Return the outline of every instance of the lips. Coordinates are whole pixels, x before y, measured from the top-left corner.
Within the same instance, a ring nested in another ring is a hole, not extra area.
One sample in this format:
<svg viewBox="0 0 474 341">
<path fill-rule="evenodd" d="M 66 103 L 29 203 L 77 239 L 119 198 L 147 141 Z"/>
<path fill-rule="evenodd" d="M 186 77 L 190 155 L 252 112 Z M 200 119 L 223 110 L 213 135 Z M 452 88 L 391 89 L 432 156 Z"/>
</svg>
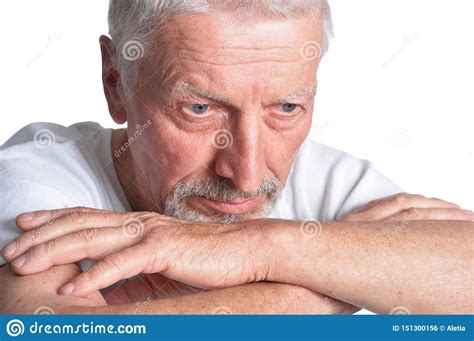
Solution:
<svg viewBox="0 0 474 341">
<path fill-rule="evenodd" d="M 202 204 L 210 208 L 215 211 L 225 214 L 241 214 L 251 212 L 257 210 L 263 203 L 265 199 L 264 195 L 256 198 L 243 198 L 230 201 L 220 201 L 199 197 Z"/>
</svg>

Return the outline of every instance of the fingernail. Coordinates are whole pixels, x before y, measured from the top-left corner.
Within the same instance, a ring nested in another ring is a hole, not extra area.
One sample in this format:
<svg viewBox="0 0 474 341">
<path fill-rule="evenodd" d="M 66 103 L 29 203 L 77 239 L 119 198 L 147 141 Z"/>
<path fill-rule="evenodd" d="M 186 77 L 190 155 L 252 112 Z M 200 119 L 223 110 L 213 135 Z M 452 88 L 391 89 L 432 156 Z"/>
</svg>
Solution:
<svg viewBox="0 0 474 341">
<path fill-rule="evenodd" d="M 72 283 L 68 283 L 62 287 L 59 291 L 61 295 L 68 295 L 72 293 L 75 287 L 76 286 Z"/>
<path fill-rule="evenodd" d="M 15 267 L 18 268 L 20 268 L 25 264 L 27 256 L 25 255 L 27 254 L 24 254 L 19 257 L 13 260 L 11 264 Z"/>
<path fill-rule="evenodd" d="M 13 241 L 5 246 L 2 251 L 4 257 L 8 257 L 12 255 L 16 250 L 16 241 Z"/>
<path fill-rule="evenodd" d="M 32 213 L 28 212 L 27 213 L 23 213 L 17 216 L 17 219 L 26 222 L 28 222 L 34 219 L 35 217 L 36 216 Z"/>
</svg>

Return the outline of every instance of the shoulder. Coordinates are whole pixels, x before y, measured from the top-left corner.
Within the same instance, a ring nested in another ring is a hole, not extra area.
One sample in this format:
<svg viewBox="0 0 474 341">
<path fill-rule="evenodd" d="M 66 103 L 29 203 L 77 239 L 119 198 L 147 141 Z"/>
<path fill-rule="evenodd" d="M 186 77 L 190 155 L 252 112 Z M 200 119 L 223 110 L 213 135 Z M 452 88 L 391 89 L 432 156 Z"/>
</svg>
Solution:
<svg viewBox="0 0 474 341">
<path fill-rule="evenodd" d="M 67 127 L 62 125 L 46 122 L 36 122 L 27 125 L 11 136 L 4 144 L 0 146 L 0 150 L 4 151 L 14 147 L 16 148 L 27 147 L 34 147 L 36 151 L 42 150 L 55 151 L 54 147 L 57 145 L 61 147 L 77 145 L 95 138 L 104 128 L 97 123 L 93 122 L 85 122 L 77 123 Z"/>
<path fill-rule="evenodd" d="M 308 139 L 301 147 L 297 155 L 288 180 L 286 192 L 291 192 L 290 196 L 295 208 L 297 218 L 303 215 L 307 218 L 312 218 L 326 220 L 333 220 L 366 203 L 373 200 L 401 192 L 397 185 L 378 171 L 371 161 L 358 158 L 348 153 Z"/>
<path fill-rule="evenodd" d="M 102 168 L 101 151 L 102 139 L 106 130 L 96 123 L 92 122 L 85 122 L 72 125 L 68 127 L 52 123 L 41 122 L 30 124 L 22 128 L 0 147 L 0 170 L 1 178 L 0 183 L 4 186 L 11 186 L 29 183 L 43 188 L 48 187 L 57 191 L 65 193 L 74 198 L 81 204 L 93 204 L 92 199 L 97 188 Z"/>
<path fill-rule="evenodd" d="M 95 207 L 101 198 L 100 186 L 97 174 L 98 165 L 94 165 L 93 152 L 90 148 L 101 128 L 98 124 L 90 123 L 80 124 L 68 127 L 50 123 L 33 123 L 22 128 L 0 147 L 0 208 L 0 247 L 17 236 L 20 232 L 15 226 L 15 217 L 22 212 L 44 209 L 54 209 L 64 207 L 84 206 Z"/>
<path fill-rule="evenodd" d="M 334 171 L 336 167 L 340 168 L 349 166 L 354 167 L 360 167 L 362 168 L 371 165 L 371 161 L 360 159 L 348 153 L 318 142 L 311 140 L 307 140 L 300 149 L 298 153 L 295 161 L 305 166 L 317 166 L 319 170 L 324 169 Z"/>
<path fill-rule="evenodd" d="M 92 167 L 89 160 L 91 156 L 88 144 L 99 131 L 99 125 L 92 123 L 79 124 L 67 127 L 51 123 L 40 122 L 27 125 L 14 134 L 7 142 L 0 147 L 0 170 L 3 179 L 16 179 L 36 181 L 44 185 L 52 185 L 64 188 L 62 182 L 80 177 Z"/>
</svg>

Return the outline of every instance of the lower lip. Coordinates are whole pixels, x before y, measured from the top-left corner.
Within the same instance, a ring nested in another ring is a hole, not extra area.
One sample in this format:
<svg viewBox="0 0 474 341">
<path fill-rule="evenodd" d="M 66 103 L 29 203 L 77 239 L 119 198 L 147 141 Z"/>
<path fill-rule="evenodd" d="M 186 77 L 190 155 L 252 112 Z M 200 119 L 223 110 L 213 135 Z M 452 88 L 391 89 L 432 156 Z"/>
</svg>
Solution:
<svg viewBox="0 0 474 341">
<path fill-rule="evenodd" d="M 227 214 L 238 214 L 247 213 L 254 210 L 259 207 L 262 202 L 263 198 L 259 197 L 250 199 L 246 199 L 235 201 L 230 201 L 226 202 L 213 200 L 202 197 L 203 202 L 204 201 L 205 205 L 217 211 Z"/>
</svg>

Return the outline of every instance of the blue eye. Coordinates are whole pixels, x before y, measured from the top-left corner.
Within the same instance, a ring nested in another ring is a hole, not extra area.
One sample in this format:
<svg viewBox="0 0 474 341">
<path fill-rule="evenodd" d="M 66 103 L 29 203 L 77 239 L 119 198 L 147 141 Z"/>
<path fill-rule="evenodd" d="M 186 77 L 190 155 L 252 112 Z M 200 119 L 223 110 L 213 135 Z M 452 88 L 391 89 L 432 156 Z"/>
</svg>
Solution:
<svg viewBox="0 0 474 341">
<path fill-rule="evenodd" d="M 282 105 L 283 111 L 290 113 L 294 111 L 297 107 L 297 104 L 287 103 L 286 103 Z"/>
<path fill-rule="evenodd" d="M 209 109 L 209 105 L 203 104 L 193 104 L 192 107 L 192 111 L 197 115 L 201 115 L 206 114 L 206 113 Z"/>
</svg>

